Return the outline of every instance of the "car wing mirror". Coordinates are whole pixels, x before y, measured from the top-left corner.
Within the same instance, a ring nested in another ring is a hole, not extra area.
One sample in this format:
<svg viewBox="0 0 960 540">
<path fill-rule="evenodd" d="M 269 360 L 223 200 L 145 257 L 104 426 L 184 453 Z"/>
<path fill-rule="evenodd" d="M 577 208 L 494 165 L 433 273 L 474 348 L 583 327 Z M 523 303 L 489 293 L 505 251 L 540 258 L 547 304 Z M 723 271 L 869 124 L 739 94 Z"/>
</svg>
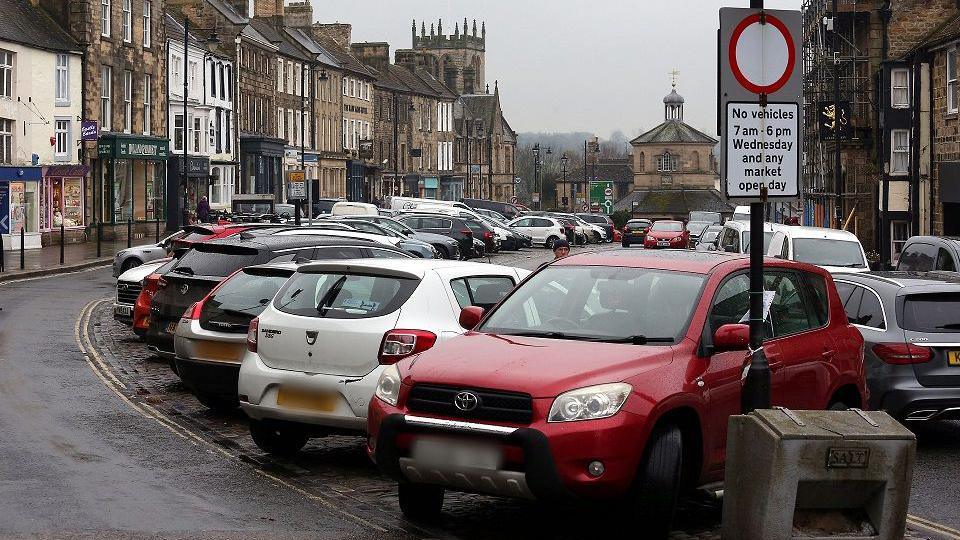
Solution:
<svg viewBox="0 0 960 540">
<path fill-rule="evenodd" d="M 713 345 L 715 353 L 731 351 L 745 351 L 749 349 L 749 326 L 745 324 L 727 324 L 718 328 L 715 333 L 713 341 Z"/>
<path fill-rule="evenodd" d="M 478 325 L 484 314 L 484 309 L 477 306 L 467 306 L 461 310 L 458 321 L 461 327 L 467 330 L 473 330 Z"/>
</svg>

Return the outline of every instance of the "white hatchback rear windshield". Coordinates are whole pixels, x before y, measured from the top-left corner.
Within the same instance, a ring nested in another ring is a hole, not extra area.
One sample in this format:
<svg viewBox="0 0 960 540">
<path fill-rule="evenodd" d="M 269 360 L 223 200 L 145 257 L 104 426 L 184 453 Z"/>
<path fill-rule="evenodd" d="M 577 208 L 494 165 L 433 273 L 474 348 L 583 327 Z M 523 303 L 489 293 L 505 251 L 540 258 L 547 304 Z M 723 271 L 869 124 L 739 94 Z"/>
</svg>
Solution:
<svg viewBox="0 0 960 540">
<path fill-rule="evenodd" d="M 282 312 L 305 317 L 343 319 L 362 319 L 382 316 L 397 311 L 419 285 L 419 280 L 392 277 L 335 273 L 298 273 L 291 278 L 278 294 L 273 306 Z"/>
</svg>

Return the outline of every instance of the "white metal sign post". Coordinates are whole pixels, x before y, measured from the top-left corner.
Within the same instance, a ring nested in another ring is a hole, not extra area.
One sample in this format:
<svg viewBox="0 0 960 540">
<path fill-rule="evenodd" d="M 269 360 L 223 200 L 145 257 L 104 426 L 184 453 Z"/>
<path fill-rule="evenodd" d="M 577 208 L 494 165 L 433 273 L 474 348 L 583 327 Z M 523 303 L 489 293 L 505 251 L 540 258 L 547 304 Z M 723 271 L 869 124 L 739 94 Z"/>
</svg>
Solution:
<svg viewBox="0 0 960 540">
<path fill-rule="evenodd" d="M 802 83 L 797 51 L 801 33 L 801 16 L 799 11 L 764 10 L 763 0 L 750 0 L 751 8 L 724 8 L 720 10 L 719 57 L 720 110 L 722 145 L 721 182 L 727 200 L 749 202 L 751 207 L 750 254 L 750 295 L 749 328 L 751 359 L 745 375 L 741 395 L 741 408 L 743 412 L 770 407 L 770 370 L 763 348 L 764 316 L 764 287 L 763 268 L 764 246 L 764 203 L 771 201 L 793 201 L 799 198 L 800 159 L 799 154 Z"/>
</svg>

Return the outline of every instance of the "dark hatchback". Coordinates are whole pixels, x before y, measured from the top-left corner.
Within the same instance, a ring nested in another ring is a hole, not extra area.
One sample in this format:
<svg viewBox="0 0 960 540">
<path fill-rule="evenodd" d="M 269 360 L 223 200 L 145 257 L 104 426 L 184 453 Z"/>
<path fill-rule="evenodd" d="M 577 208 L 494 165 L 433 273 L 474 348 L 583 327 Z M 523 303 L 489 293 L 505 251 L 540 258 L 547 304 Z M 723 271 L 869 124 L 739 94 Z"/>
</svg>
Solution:
<svg viewBox="0 0 960 540">
<path fill-rule="evenodd" d="M 396 248 L 367 241 L 314 235 L 280 236 L 241 235 L 237 237 L 198 244 L 184 255 L 173 268 L 161 277 L 150 307 L 150 320 L 146 338 L 148 346 L 159 355 L 170 359 L 174 358 L 174 334 L 177 324 L 189 306 L 201 300 L 218 284 L 235 271 L 244 267 L 272 262 L 288 262 L 330 259 L 366 258 L 377 256 L 400 258 L 409 258 L 408 254 Z"/>
<path fill-rule="evenodd" d="M 625 225 L 622 231 L 622 247 L 628 247 L 632 244 L 638 243 L 642 245 L 645 240 L 647 232 L 652 225 L 652 221 L 645 219 L 630 219 Z"/>
<path fill-rule="evenodd" d="M 447 215 L 435 214 L 401 214 L 394 219 L 419 232 L 425 232 L 447 236 L 459 242 L 460 253 L 466 258 L 473 258 L 481 255 L 474 246 L 474 230 L 461 218 Z M 483 241 L 482 237 L 477 239 Z"/>
<path fill-rule="evenodd" d="M 605 214 L 593 213 L 577 213 L 576 216 L 588 223 L 600 226 L 604 229 L 605 241 L 609 243 L 613 241 L 614 235 L 613 231 L 615 226 L 611 218 Z"/>
</svg>

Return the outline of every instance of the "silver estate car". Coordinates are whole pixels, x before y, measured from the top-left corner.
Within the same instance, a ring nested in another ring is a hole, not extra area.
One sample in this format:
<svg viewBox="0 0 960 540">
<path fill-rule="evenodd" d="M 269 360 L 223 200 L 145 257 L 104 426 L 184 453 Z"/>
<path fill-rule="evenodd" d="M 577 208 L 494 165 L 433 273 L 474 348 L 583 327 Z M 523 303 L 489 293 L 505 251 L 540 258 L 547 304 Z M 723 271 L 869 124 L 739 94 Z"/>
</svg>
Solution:
<svg viewBox="0 0 960 540">
<path fill-rule="evenodd" d="M 860 330 L 864 338 L 867 381 L 870 392 L 870 408 L 884 410 L 900 420 L 908 423 L 932 420 L 960 419 L 960 275 L 950 272 L 875 272 L 871 273 L 839 273 L 834 275 L 836 286 L 850 322 Z"/>
<path fill-rule="evenodd" d="M 189 233 L 185 230 L 179 230 L 162 239 L 159 243 L 135 246 L 118 251 L 114 259 L 112 266 L 114 277 L 118 277 L 128 270 L 139 265 L 156 260 L 168 257 L 172 254 L 174 241 L 183 237 Z"/>
</svg>

